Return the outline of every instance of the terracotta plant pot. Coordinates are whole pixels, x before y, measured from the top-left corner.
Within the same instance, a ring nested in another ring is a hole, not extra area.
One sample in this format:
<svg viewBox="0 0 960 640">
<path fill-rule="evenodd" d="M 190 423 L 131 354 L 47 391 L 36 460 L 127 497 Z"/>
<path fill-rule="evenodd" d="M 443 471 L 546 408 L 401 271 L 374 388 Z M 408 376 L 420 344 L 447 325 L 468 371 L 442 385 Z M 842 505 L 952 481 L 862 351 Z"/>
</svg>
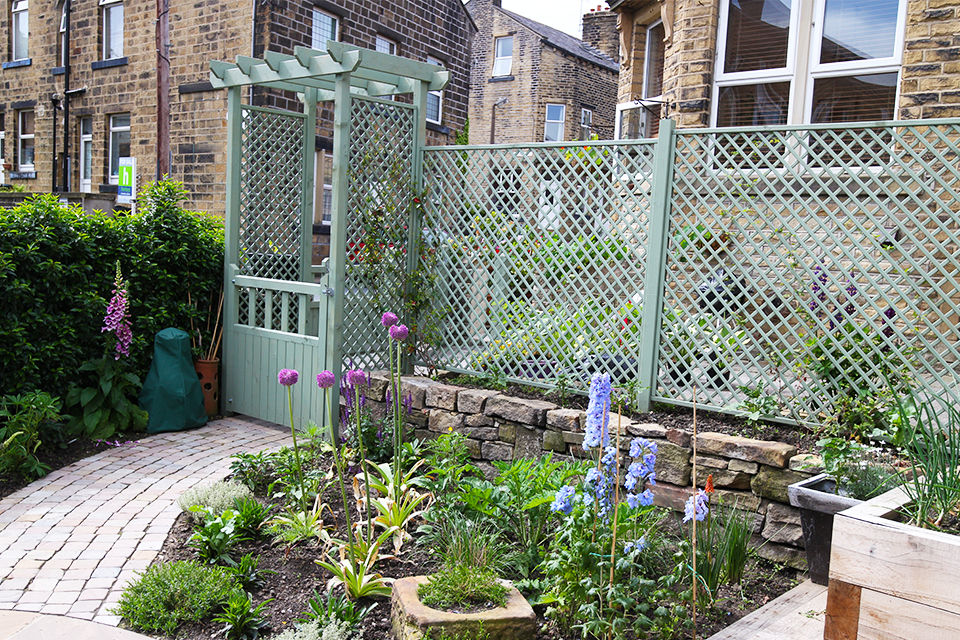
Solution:
<svg viewBox="0 0 960 640">
<path fill-rule="evenodd" d="M 219 359 L 211 360 L 197 360 L 195 363 L 195 369 L 201 384 L 204 400 L 205 411 L 207 415 L 212 417 L 219 413 L 220 388 L 219 371 Z"/>
</svg>

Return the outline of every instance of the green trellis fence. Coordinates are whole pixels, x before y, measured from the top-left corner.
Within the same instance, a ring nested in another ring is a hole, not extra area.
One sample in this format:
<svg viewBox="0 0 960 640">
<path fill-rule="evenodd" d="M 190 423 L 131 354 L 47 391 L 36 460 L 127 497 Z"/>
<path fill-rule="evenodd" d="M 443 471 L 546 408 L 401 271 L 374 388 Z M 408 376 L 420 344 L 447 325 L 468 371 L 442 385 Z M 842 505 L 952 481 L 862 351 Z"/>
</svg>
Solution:
<svg viewBox="0 0 960 640">
<path fill-rule="evenodd" d="M 682 405 L 697 404 L 718 411 L 737 410 L 750 394 L 770 397 L 780 419 L 815 424 L 854 405 L 863 408 L 892 384 L 916 384 L 945 400 L 958 401 L 960 295 L 960 119 L 842 125 L 680 130 L 663 120 L 657 140 L 424 148 L 424 182 L 428 196 L 424 234 L 439 250 L 437 307 L 446 313 L 432 364 L 464 372 L 497 372 L 518 382 L 575 388 L 597 371 L 610 371 L 618 384 L 632 389 L 640 409 L 654 401 Z"/>
</svg>

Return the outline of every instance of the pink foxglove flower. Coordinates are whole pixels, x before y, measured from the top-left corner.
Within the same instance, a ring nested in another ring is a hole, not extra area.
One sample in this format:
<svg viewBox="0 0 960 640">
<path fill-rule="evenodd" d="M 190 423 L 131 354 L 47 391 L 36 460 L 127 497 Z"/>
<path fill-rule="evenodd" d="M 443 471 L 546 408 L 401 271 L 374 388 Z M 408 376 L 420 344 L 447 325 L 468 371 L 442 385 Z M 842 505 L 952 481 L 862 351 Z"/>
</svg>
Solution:
<svg viewBox="0 0 960 640">
<path fill-rule="evenodd" d="M 118 261 L 112 298 L 108 305 L 101 332 L 113 332 L 116 340 L 115 349 L 115 360 L 119 360 L 121 356 L 129 356 L 132 339 L 132 328 L 130 318 L 127 284 L 122 278 L 119 262 Z"/>
</svg>

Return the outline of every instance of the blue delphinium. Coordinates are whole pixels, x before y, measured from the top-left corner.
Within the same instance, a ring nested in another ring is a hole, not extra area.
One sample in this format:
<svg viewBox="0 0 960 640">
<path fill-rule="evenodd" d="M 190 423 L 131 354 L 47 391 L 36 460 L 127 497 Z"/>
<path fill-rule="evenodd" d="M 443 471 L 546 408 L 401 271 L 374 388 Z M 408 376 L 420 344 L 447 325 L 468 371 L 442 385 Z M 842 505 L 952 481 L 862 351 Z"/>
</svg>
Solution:
<svg viewBox="0 0 960 640">
<path fill-rule="evenodd" d="M 682 522 L 688 522 L 694 518 L 698 521 L 703 521 L 709 512 L 708 501 L 709 503 L 709 497 L 703 489 L 698 489 L 696 493 L 688 498 L 685 505 L 685 514 Z"/>
<path fill-rule="evenodd" d="M 564 486 L 559 489 L 555 495 L 555 499 L 551 506 L 551 511 L 561 513 L 568 515 L 572 512 L 573 506 L 572 499 L 575 493 L 574 487 L 570 486 Z"/>
<path fill-rule="evenodd" d="M 645 484 L 655 485 L 655 465 L 657 448 L 656 444 L 643 438 L 634 438 L 631 443 L 629 451 L 630 455 L 634 460 L 628 467 L 624 480 L 624 487 L 628 490 L 627 503 L 633 508 L 640 506 L 649 506 L 653 501 L 653 493 L 648 489 L 638 494 L 637 490 L 643 488 Z"/>
<path fill-rule="evenodd" d="M 583 444 L 584 449 L 599 447 L 607 447 L 609 443 L 609 434 L 608 429 L 611 386 L 610 376 L 606 373 L 602 374 L 593 375 L 589 390 L 589 401 L 586 416 L 585 434 Z"/>
</svg>

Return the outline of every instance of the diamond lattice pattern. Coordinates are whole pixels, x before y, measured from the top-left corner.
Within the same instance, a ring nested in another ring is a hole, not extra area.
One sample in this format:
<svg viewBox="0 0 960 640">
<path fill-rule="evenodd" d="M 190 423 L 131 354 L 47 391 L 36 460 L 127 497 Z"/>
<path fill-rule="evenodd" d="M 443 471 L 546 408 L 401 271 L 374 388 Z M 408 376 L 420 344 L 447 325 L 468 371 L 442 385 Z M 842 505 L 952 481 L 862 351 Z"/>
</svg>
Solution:
<svg viewBox="0 0 960 640">
<path fill-rule="evenodd" d="M 698 402 L 723 410 L 742 404 L 746 386 L 777 400 L 781 416 L 813 424 L 844 412 L 858 396 L 877 394 L 892 384 L 914 381 L 939 396 L 957 398 L 956 375 L 960 361 L 957 327 L 960 320 L 960 163 L 958 157 L 959 126 L 942 125 L 718 133 L 678 132 L 659 354 L 659 378 L 654 397 L 671 402 L 692 402 L 696 385 Z"/>
<path fill-rule="evenodd" d="M 407 223 L 415 195 L 414 154 L 415 111 L 410 105 L 354 97 L 351 106 L 351 128 L 348 185 L 348 215 L 346 239 L 347 268 L 344 304 L 343 359 L 344 367 L 385 368 L 386 335 L 378 320 L 385 310 L 402 311 L 404 273 L 406 268 Z"/>
<path fill-rule="evenodd" d="M 254 107 L 243 107 L 242 114 L 239 239 L 238 266 L 241 275 L 289 281 L 300 281 L 302 160 L 304 116 L 298 113 L 273 111 Z"/>
<path fill-rule="evenodd" d="M 637 379 L 653 141 L 629 144 L 590 143 L 522 148 L 433 148 L 424 151 L 424 170 L 427 199 L 424 239 L 431 237 L 439 248 L 438 307 L 445 311 L 441 345 L 435 356 L 436 365 L 458 370 L 496 372 L 528 383 L 577 385 L 596 371 L 610 371 L 621 385 Z"/>
</svg>

